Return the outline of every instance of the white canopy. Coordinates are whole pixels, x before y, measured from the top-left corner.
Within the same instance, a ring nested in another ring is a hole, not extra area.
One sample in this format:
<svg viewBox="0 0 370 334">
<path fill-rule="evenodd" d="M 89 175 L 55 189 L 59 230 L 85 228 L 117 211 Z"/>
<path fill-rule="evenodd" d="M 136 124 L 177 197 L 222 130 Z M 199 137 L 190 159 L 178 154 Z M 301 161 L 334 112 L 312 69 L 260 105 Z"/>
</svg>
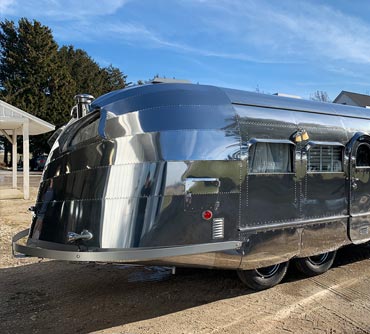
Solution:
<svg viewBox="0 0 370 334">
<path fill-rule="evenodd" d="M 6 131 L 8 135 L 12 135 L 13 130 L 16 129 L 18 135 L 22 135 L 22 124 L 27 120 L 29 124 L 29 135 L 36 135 L 46 133 L 55 130 L 55 126 L 39 118 L 28 113 L 5 102 L 0 99 L 0 128 Z"/>
<path fill-rule="evenodd" d="M 7 103 L 0 100 L 0 135 L 4 135 L 12 144 L 12 151 L 13 157 L 12 161 L 13 179 L 13 188 L 17 189 L 17 135 L 23 135 L 23 191 L 25 199 L 29 199 L 29 135 L 36 135 L 46 133 L 55 130 L 55 126 L 45 121 Z"/>
</svg>

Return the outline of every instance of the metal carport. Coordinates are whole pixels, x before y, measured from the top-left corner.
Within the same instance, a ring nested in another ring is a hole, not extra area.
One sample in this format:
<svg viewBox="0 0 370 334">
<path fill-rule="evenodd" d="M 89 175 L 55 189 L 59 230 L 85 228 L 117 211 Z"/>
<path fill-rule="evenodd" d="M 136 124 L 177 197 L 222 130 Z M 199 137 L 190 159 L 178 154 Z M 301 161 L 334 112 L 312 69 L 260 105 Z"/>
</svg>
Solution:
<svg viewBox="0 0 370 334">
<path fill-rule="evenodd" d="M 49 132 L 55 130 L 55 126 L 18 108 L 15 107 L 1 100 L 0 101 L 0 135 L 4 135 L 12 144 L 12 153 L 13 157 L 12 162 L 12 186 L 15 190 L 17 186 L 17 136 L 23 136 L 23 191 L 24 199 L 29 199 L 29 135 L 37 135 Z"/>
</svg>

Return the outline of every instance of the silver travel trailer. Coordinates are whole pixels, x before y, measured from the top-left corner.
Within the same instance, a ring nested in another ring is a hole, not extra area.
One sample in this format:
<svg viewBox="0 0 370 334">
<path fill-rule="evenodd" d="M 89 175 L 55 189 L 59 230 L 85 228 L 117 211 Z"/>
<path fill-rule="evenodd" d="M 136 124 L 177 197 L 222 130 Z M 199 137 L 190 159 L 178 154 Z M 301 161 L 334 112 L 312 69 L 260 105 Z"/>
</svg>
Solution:
<svg viewBox="0 0 370 334">
<path fill-rule="evenodd" d="M 72 121 L 62 129 L 51 150 L 43 174 L 30 228 L 13 237 L 13 251 L 31 256 L 73 261 L 96 261 L 232 269 L 236 269 L 242 281 L 255 290 L 264 289 L 279 283 L 285 274 L 290 260 L 306 275 L 316 275 L 329 269 L 333 262 L 336 250 L 347 244 L 360 244 L 370 240 L 370 116 L 368 109 L 301 100 L 203 85 L 171 83 L 161 83 L 128 88 L 104 95 L 92 102 L 88 96 L 81 96 Z M 19 241 L 28 235 L 27 244 Z"/>
</svg>

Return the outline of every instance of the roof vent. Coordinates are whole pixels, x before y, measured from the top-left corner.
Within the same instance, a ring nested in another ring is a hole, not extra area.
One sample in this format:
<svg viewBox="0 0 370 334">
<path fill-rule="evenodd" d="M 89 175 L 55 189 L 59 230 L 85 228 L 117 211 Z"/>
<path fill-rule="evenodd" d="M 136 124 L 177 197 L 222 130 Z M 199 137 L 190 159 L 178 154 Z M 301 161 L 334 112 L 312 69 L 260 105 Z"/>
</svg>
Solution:
<svg viewBox="0 0 370 334">
<path fill-rule="evenodd" d="M 74 98 L 77 103 L 72 109 L 71 112 L 71 116 L 78 119 L 84 116 L 89 112 L 90 106 L 90 105 L 94 99 L 95 98 L 91 95 L 87 94 L 79 94 L 74 97 Z"/>
<path fill-rule="evenodd" d="M 276 92 L 278 93 L 274 93 L 273 95 L 278 96 L 292 98 L 298 99 L 302 99 L 302 97 L 300 96 L 288 94 L 282 93 Z"/>
<path fill-rule="evenodd" d="M 161 83 L 177 83 L 190 84 L 191 82 L 187 80 L 179 79 L 164 78 L 156 77 L 150 82 L 154 84 Z"/>
</svg>

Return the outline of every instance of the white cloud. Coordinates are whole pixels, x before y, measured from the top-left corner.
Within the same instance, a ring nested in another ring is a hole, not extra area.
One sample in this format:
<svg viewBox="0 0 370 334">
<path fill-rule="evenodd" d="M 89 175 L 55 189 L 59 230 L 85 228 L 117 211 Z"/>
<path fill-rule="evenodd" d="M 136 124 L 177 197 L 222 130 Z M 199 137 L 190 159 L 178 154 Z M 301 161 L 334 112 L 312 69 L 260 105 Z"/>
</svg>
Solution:
<svg viewBox="0 0 370 334">
<path fill-rule="evenodd" d="M 19 0 L 0 0 L 0 9 L 4 14 L 11 13 L 19 17 L 24 16 L 40 19 L 46 18 L 53 21 L 51 27 L 57 38 L 67 44 L 81 39 L 102 42 L 106 39 L 154 48 L 164 48 L 177 52 L 196 56 L 213 57 L 257 63 L 302 63 L 314 61 L 319 62 L 355 63 L 359 64 L 370 63 L 370 25 L 358 18 L 347 15 L 330 6 L 306 1 L 285 0 L 284 2 L 269 0 L 197 0 L 157 1 L 168 11 L 166 18 L 158 25 L 158 13 L 145 13 L 146 4 L 141 2 L 136 16 L 132 17 L 123 11 L 119 11 L 119 17 L 114 15 L 129 2 L 135 5 L 132 0 Z M 171 20 L 171 13 L 179 12 L 183 9 L 193 16 L 187 20 L 183 19 L 165 26 L 164 23 Z M 331 70 L 328 65 L 328 70 L 334 72 L 333 68 L 343 68 L 342 73 L 346 70 L 344 66 L 334 64 Z M 104 16 L 109 18 L 101 20 Z"/>
<path fill-rule="evenodd" d="M 370 63 L 370 25 L 358 18 L 347 15 L 328 5 L 313 4 L 306 1 L 292 1 L 287 0 L 283 3 L 274 1 L 258 0 L 178 0 L 177 4 L 189 8 L 193 8 L 192 25 L 180 21 L 169 38 L 167 31 L 161 30 L 159 26 L 155 31 L 137 23 L 125 24 L 119 23 L 116 30 L 120 32 L 116 38 L 123 40 L 137 39 L 151 42 L 151 46 L 164 47 L 177 51 L 196 55 L 238 60 L 261 63 L 302 63 L 310 61 L 326 62 L 335 61 L 350 63 Z M 178 36 L 175 32 L 185 30 L 190 28 L 200 31 L 199 36 L 201 43 L 196 44 L 191 40 Z M 106 30 L 115 32 L 115 29 L 107 28 Z M 212 40 L 213 44 L 207 40 Z"/>
<path fill-rule="evenodd" d="M 89 0 L 0 0 L 0 8 L 2 11 L 2 15 L 13 14 L 20 16 L 49 18 L 62 21 L 77 19 L 89 19 L 87 18 L 114 14 L 119 9 L 126 4 L 130 0 L 99 0 L 95 1 Z"/>
<path fill-rule="evenodd" d="M 0 0 L 0 15 L 2 16 L 6 13 L 10 11 L 15 2 L 15 0 Z"/>
<path fill-rule="evenodd" d="M 220 0 L 216 1 L 198 0 L 190 1 L 201 10 L 207 7 L 213 11 L 212 17 L 203 16 L 203 22 L 217 33 L 227 32 L 228 36 L 243 49 L 252 48 L 262 54 L 276 58 L 287 59 L 308 59 L 324 57 L 325 59 L 359 63 L 370 63 L 370 45 L 369 41 L 370 31 L 370 25 L 358 18 L 347 15 L 339 11 L 335 7 L 319 4 L 313 4 L 307 1 L 291 1 L 287 0 L 283 2 L 269 1 L 238 0 L 230 1 Z"/>
</svg>

